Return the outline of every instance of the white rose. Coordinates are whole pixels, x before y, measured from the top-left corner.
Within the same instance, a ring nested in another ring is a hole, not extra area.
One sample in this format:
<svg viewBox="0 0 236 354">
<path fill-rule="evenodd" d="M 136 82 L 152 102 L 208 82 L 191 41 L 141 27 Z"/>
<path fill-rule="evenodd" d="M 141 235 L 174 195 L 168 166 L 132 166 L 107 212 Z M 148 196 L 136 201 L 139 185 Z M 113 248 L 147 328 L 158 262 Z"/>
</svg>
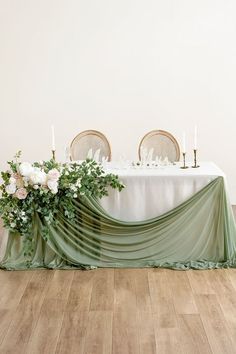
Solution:
<svg viewBox="0 0 236 354">
<path fill-rule="evenodd" d="M 35 190 L 39 189 L 39 186 L 38 185 L 34 185 L 33 187 Z"/>
<path fill-rule="evenodd" d="M 46 173 L 38 168 L 34 168 L 32 173 L 31 173 L 29 177 L 30 177 L 30 180 L 32 184 L 37 185 L 35 184 L 39 184 L 41 185 L 46 184 L 46 180 L 47 178 Z"/>
<path fill-rule="evenodd" d="M 5 189 L 7 193 L 7 194 L 11 195 L 15 193 L 16 191 L 16 185 L 14 184 L 11 184 L 7 185 Z"/>
<path fill-rule="evenodd" d="M 19 167 L 19 171 L 21 175 L 26 177 L 30 175 L 33 171 L 34 169 L 32 165 L 28 162 L 24 162 L 22 163 L 21 163 Z"/>
<path fill-rule="evenodd" d="M 52 180 L 48 180 L 47 183 L 48 188 L 50 189 L 53 194 L 56 194 L 58 191 L 58 185 L 57 181 Z"/>
<path fill-rule="evenodd" d="M 60 176 L 60 172 L 55 168 L 53 169 L 48 172 L 48 179 L 56 181 L 58 181 L 58 180 Z"/>
</svg>

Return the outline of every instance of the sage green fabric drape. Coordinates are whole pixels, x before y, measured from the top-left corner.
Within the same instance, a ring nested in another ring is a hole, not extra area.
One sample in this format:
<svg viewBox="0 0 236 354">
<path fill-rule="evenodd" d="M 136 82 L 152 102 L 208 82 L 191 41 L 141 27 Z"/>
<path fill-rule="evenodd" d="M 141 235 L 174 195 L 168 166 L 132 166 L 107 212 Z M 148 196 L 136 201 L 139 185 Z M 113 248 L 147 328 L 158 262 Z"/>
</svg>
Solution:
<svg viewBox="0 0 236 354">
<path fill-rule="evenodd" d="M 46 225 L 46 221 L 35 215 L 33 234 L 33 254 L 27 264 L 23 252 L 24 236 L 10 233 L 4 259 L 1 263 L 1 267 L 7 269 L 44 268 L 82 268 L 105 267 L 164 267 L 178 269 L 200 269 L 230 267 L 236 267 L 236 227 L 232 211 L 225 192 L 224 178 L 218 177 L 188 200 L 169 212 L 159 217 L 141 222 L 123 222 L 110 217 L 93 198 L 75 201 L 77 213 L 77 220 L 76 224 L 71 223 L 61 214 L 56 215 L 58 223 L 56 227 L 50 227 L 50 232 L 47 241 L 42 238 L 42 227 Z"/>
</svg>

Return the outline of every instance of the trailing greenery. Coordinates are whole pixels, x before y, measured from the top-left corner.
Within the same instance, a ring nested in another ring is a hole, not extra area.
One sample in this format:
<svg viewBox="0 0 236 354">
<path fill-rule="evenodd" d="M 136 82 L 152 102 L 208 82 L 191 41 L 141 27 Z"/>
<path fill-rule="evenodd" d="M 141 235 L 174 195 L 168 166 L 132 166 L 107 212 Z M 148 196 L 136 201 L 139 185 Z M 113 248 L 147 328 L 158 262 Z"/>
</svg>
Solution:
<svg viewBox="0 0 236 354">
<path fill-rule="evenodd" d="M 17 232 L 26 237 L 26 255 L 31 253 L 30 246 L 32 239 L 33 215 L 37 213 L 45 218 L 48 226 L 55 223 L 55 216 L 61 210 L 67 218 L 74 222 L 76 215 L 73 200 L 85 196 L 92 196 L 98 198 L 108 195 L 109 186 L 120 191 L 125 187 L 116 175 L 112 174 L 106 174 L 101 165 L 90 159 L 88 159 L 79 164 L 77 163 L 61 164 L 53 160 L 40 162 L 36 162 L 32 164 L 20 161 L 21 152 L 18 152 L 15 156 L 14 160 L 8 162 L 9 168 L 7 171 L 1 173 L 2 183 L 0 186 L 1 195 L 0 202 L 0 215 L 6 228 L 13 232 Z M 47 239 L 48 229 L 44 228 L 44 237 Z"/>
</svg>

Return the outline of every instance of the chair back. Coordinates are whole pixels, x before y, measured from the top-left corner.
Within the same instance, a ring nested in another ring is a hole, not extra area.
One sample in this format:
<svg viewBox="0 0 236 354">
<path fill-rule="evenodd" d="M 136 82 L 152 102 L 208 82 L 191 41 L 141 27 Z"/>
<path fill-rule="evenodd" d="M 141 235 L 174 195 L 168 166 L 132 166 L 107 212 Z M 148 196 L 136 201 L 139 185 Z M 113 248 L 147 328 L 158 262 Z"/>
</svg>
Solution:
<svg viewBox="0 0 236 354">
<path fill-rule="evenodd" d="M 99 155 L 99 161 L 101 161 L 102 157 L 108 157 L 108 161 L 112 160 L 111 159 L 111 150 L 110 145 L 105 135 L 98 131 L 94 130 L 87 130 L 78 134 L 73 140 L 70 146 L 70 154 L 71 160 L 85 160 L 88 156 L 89 153 L 90 157 L 94 157 L 95 154 L 98 153 L 97 156 Z"/>
<path fill-rule="evenodd" d="M 142 139 L 139 146 L 139 159 L 141 159 L 141 149 L 144 148 L 148 150 L 153 149 L 153 154 L 154 158 L 157 156 L 163 158 L 168 157 L 168 160 L 171 162 L 179 161 L 180 157 L 180 150 L 179 145 L 177 141 L 174 137 L 173 135 L 166 131 L 162 130 L 153 130 L 146 134 Z"/>
</svg>

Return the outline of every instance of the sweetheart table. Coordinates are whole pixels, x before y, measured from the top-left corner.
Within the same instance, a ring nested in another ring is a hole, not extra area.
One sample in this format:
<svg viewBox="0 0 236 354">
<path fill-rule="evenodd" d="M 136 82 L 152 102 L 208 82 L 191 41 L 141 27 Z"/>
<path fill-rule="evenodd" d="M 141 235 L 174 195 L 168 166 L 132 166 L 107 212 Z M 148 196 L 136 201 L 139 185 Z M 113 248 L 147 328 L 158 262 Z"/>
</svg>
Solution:
<svg viewBox="0 0 236 354">
<path fill-rule="evenodd" d="M 57 224 L 49 227 L 49 236 L 45 238 L 42 231 L 47 222 L 44 218 L 35 214 L 32 232 L 33 240 L 33 255 L 26 261 L 23 249 L 24 237 L 16 233 L 9 233 L 5 255 L 0 265 L 3 269 L 25 269 L 44 268 L 69 269 L 73 268 L 88 269 L 99 267 L 163 267 L 177 269 L 203 269 L 229 267 L 236 267 L 236 227 L 230 203 L 228 198 L 225 175 L 214 163 L 202 163 L 200 168 L 181 170 L 179 164 L 154 168 L 116 168 L 116 165 L 111 163 L 106 166 L 107 171 L 117 174 L 127 187 L 120 193 L 114 190 L 110 190 L 109 196 L 98 200 L 91 197 L 81 198 L 74 201 L 77 214 L 77 220 L 74 224 L 64 217 L 63 213 L 57 213 Z"/>
</svg>

